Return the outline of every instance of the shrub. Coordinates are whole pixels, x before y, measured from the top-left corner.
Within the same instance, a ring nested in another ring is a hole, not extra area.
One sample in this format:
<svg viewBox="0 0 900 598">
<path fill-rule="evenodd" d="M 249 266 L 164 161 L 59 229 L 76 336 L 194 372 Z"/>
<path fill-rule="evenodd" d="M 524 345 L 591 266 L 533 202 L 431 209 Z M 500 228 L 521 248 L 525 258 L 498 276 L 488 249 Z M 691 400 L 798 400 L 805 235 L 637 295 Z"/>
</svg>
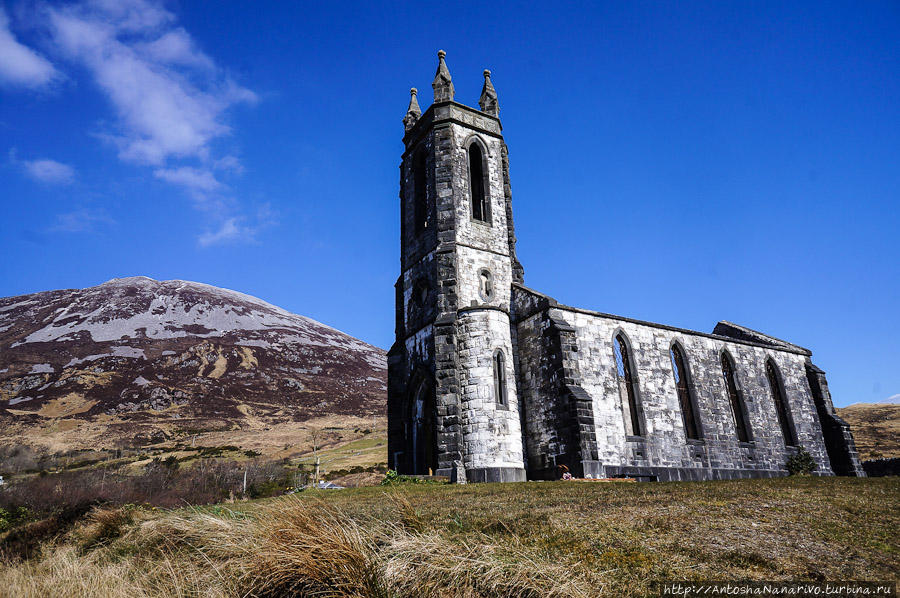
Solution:
<svg viewBox="0 0 900 598">
<path fill-rule="evenodd" d="M 246 472 L 247 491 L 254 497 L 267 497 L 283 493 L 285 487 L 293 483 L 290 471 L 278 462 L 251 463 L 226 460 L 202 459 L 193 467 L 182 466 L 173 458 L 156 458 L 145 466 L 138 475 L 126 467 L 82 470 L 69 470 L 10 480 L 0 493 L 0 507 L 7 515 L 0 514 L 0 532 L 4 525 L 14 525 L 16 509 L 23 508 L 31 512 L 30 519 L 46 517 L 66 507 L 88 503 L 100 503 L 112 505 L 135 504 L 146 504 L 163 507 L 210 504 L 241 493 Z"/>
<path fill-rule="evenodd" d="M 86 513 L 94 507 L 92 503 L 83 503 L 70 506 L 45 519 L 25 524 L 9 532 L 0 542 L 0 559 L 16 560 L 21 559 L 30 559 L 40 554 L 42 544 L 49 542 L 66 532 Z"/>
<path fill-rule="evenodd" d="M 799 447 L 798 452 L 787 459 L 786 466 L 791 475 L 808 475 L 815 471 L 817 465 L 812 456 L 805 448 Z"/>
<path fill-rule="evenodd" d="M 27 508 L 23 506 L 16 506 L 9 509 L 0 508 L 0 533 L 7 531 L 21 524 L 35 519 L 34 514 Z"/>
</svg>

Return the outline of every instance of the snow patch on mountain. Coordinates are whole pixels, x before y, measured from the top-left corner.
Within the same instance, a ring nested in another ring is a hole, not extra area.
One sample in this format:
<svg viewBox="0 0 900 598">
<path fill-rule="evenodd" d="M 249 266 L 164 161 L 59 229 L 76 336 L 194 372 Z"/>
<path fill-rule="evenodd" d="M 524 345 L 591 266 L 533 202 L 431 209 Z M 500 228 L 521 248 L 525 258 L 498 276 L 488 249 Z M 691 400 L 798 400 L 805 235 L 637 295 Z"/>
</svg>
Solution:
<svg viewBox="0 0 900 598">
<path fill-rule="evenodd" d="M 157 281 L 144 277 L 115 279 L 94 287 L 51 291 L 0 299 L 0 397 L 31 401 L 20 409 L 39 414 L 44 403 L 76 394 L 92 407 L 74 416 L 88 418 L 103 413 L 119 415 L 153 412 L 149 420 L 138 414 L 134 431 L 158 417 L 192 418 L 191 426 L 219 426 L 223 417 L 237 422 L 246 417 L 243 406 L 251 405 L 258 416 L 281 418 L 339 414 L 380 413 L 384 409 L 386 362 L 384 351 L 309 318 L 293 314 L 249 295 L 189 281 Z"/>
</svg>

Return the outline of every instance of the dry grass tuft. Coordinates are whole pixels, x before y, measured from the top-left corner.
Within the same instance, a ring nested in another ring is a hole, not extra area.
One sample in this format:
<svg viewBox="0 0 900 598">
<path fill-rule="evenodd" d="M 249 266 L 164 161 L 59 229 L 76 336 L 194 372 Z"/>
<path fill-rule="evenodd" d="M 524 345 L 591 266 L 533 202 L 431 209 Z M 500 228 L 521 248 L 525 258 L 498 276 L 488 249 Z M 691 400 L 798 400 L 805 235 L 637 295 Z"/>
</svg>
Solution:
<svg viewBox="0 0 900 598">
<path fill-rule="evenodd" d="M 806 478 L 709 483 L 604 485 L 563 483 L 373 488 L 303 495 L 223 506 L 168 510 L 95 508 L 70 528 L 46 535 L 30 558 L 0 561 L 0 594 L 25 598 L 93 596 L 116 598 L 260 598 L 296 596 L 379 598 L 447 597 L 584 598 L 591 596 L 648 596 L 656 579 L 744 579 L 897 579 L 900 481 L 895 479 L 861 480 Z"/>
<path fill-rule="evenodd" d="M 121 535 L 125 527 L 133 523 L 133 509 L 127 507 L 115 508 L 97 507 L 86 516 L 86 521 L 74 535 L 84 551 L 110 542 Z"/>
<path fill-rule="evenodd" d="M 383 597 L 388 595 L 383 582 L 382 573 L 373 536 L 361 528 L 359 524 L 332 507 L 322 504 L 315 505 L 303 504 L 300 500 L 288 498 L 262 511 L 256 519 L 257 529 L 256 545 L 250 570 L 243 580 L 248 595 L 264 598 L 272 597 L 305 596 L 337 597 L 350 596 Z"/>
</svg>

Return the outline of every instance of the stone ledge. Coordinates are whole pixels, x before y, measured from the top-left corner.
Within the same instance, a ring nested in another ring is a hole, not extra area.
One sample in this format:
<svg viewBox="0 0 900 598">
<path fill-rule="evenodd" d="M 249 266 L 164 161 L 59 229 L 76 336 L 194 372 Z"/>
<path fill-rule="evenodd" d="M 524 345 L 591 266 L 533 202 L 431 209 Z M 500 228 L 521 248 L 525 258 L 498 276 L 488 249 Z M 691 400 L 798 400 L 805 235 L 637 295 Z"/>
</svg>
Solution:
<svg viewBox="0 0 900 598">
<path fill-rule="evenodd" d="M 785 477 L 789 473 L 784 470 L 758 469 L 701 468 L 667 467 L 635 466 L 614 466 L 608 465 L 604 467 L 605 477 L 628 477 L 637 479 L 641 481 L 697 481 L 743 479 Z"/>
<path fill-rule="evenodd" d="M 524 468 L 506 467 L 491 467 L 487 468 L 478 468 L 466 469 L 466 477 L 468 482 L 478 483 L 479 482 L 522 482 L 526 481 L 526 472 Z"/>
</svg>

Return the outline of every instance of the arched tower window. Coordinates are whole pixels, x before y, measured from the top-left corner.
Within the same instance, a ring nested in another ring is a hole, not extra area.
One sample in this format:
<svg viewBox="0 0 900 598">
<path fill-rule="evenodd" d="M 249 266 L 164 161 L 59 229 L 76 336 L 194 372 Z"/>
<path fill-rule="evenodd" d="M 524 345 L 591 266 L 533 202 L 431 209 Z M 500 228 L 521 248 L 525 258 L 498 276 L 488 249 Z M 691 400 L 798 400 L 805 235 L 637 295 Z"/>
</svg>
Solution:
<svg viewBox="0 0 900 598">
<path fill-rule="evenodd" d="M 494 383 L 495 399 L 499 406 L 505 407 L 508 405 L 507 390 L 507 384 L 505 364 L 505 357 L 502 350 L 498 350 L 494 355 L 493 361 L 494 377 Z"/>
<path fill-rule="evenodd" d="M 766 363 L 766 373 L 771 390 L 776 409 L 777 416 L 781 427 L 786 446 L 797 446 L 797 439 L 792 426 L 785 396 L 785 393 L 777 367 L 770 357 Z"/>
<path fill-rule="evenodd" d="M 494 297 L 493 280 L 491 272 L 485 268 L 479 271 L 479 293 L 484 301 L 489 301 Z"/>
<path fill-rule="evenodd" d="M 414 154 L 413 165 L 414 192 L 413 203 L 414 230 L 416 235 L 421 234 L 427 227 L 427 174 L 425 152 L 421 148 Z"/>
<path fill-rule="evenodd" d="M 471 199 L 472 218 L 477 221 L 488 222 L 489 218 L 489 212 L 486 194 L 485 183 L 485 171 L 482 151 L 478 143 L 473 142 L 469 146 L 468 151 L 469 173 L 469 184 Z"/>
<path fill-rule="evenodd" d="M 678 344 L 673 344 L 670 350 L 670 354 L 679 402 L 682 414 L 686 437 L 689 439 L 697 440 L 701 439 L 699 424 L 696 415 L 689 387 L 689 374 L 683 352 Z"/>
<path fill-rule="evenodd" d="M 730 356 L 727 352 L 723 352 L 721 359 L 721 366 L 725 384 L 731 405 L 735 423 L 737 435 L 740 442 L 750 442 L 752 438 L 749 426 L 747 420 L 745 407 L 737 386 L 733 362 Z"/>
<path fill-rule="evenodd" d="M 614 355 L 617 371 L 617 376 L 621 402 L 623 407 L 626 430 L 626 435 L 633 436 L 642 436 L 643 432 L 637 395 L 636 381 L 633 374 L 632 359 L 626 342 L 622 334 L 617 334 L 614 340 Z"/>
</svg>

